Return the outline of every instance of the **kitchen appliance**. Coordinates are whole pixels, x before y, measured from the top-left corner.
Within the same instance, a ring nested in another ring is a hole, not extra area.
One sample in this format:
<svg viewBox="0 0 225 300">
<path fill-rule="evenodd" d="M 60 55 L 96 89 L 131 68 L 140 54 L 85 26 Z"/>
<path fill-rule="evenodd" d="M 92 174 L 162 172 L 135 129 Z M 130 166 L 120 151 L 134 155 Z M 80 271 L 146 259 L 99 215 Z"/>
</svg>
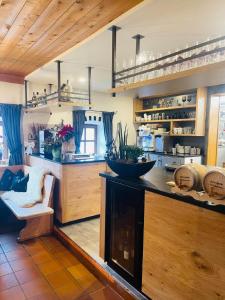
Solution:
<svg viewBox="0 0 225 300">
<path fill-rule="evenodd" d="M 169 133 L 161 133 L 163 134 L 159 134 L 155 135 L 155 151 L 158 152 L 170 152 L 173 146 L 172 140 L 168 134 Z"/>
<path fill-rule="evenodd" d="M 145 151 L 154 151 L 155 149 L 155 136 L 152 134 L 151 134 L 147 136 L 138 136 L 137 139 L 137 146 L 141 148 Z"/>
<path fill-rule="evenodd" d="M 39 133 L 39 153 L 41 154 L 45 154 L 45 144 L 51 144 L 53 141 L 53 134 L 50 130 L 46 129 L 44 130 L 40 130 Z"/>
<path fill-rule="evenodd" d="M 105 229 L 106 231 L 105 236 L 107 237 L 105 245 L 105 259 L 108 265 L 135 287 L 140 290 L 142 281 L 142 263 L 143 241 L 144 204 L 144 193 L 143 189 L 128 186 L 124 184 L 118 183 L 107 179 L 106 188 L 106 224 Z"/>
</svg>

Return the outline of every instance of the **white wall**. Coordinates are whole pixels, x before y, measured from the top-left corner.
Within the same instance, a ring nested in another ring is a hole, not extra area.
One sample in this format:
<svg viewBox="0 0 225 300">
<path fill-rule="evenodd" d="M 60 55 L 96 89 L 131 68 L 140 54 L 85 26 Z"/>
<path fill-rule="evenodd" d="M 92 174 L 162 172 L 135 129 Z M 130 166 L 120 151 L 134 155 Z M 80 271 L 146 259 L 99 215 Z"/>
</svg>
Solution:
<svg viewBox="0 0 225 300">
<path fill-rule="evenodd" d="M 102 93 L 93 93 L 92 98 L 92 109 L 100 111 L 112 111 L 116 112 L 114 118 L 113 127 L 114 137 L 116 133 L 116 127 L 117 123 L 121 121 L 123 125 L 127 124 L 128 130 L 129 131 L 128 142 L 130 144 L 134 144 L 136 141 L 136 135 L 135 128 L 133 124 L 133 101 L 132 97 L 128 96 L 120 96 L 113 98 L 110 94 Z M 29 124 L 34 123 L 49 124 L 49 125 L 61 123 L 62 118 L 65 124 L 72 124 L 72 112 L 53 112 L 52 115 L 45 113 L 28 113 L 24 115 L 24 131 L 26 132 Z M 105 142 L 104 139 L 103 130 L 103 126 L 97 124 L 99 129 L 98 144 L 102 146 Z M 42 90 L 43 86 L 35 86 L 36 91 Z M 32 94 L 32 90 L 30 88 L 30 95 Z M 101 150 L 104 148 L 100 146 Z"/>
<path fill-rule="evenodd" d="M 20 104 L 24 103 L 23 102 L 23 92 L 24 88 L 23 85 L 19 84 L 9 83 L 0 81 L 0 103 Z"/>
</svg>

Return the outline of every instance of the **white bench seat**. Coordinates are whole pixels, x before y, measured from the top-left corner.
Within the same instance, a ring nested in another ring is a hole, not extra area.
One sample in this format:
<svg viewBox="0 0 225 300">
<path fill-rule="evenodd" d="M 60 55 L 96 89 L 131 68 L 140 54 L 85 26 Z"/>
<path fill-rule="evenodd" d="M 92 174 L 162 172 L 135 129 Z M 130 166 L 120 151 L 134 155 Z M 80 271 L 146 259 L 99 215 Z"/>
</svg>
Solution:
<svg viewBox="0 0 225 300">
<path fill-rule="evenodd" d="M 21 220 L 25 220 L 30 219 L 35 217 L 39 217 L 45 215 L 50 215 L 54 213 L 54 211 L 52 208 L 48 207 L 47 208 L 44 204 L 40 203 L 35 204 L 33 207 L 26 208 L 20 207 L 16 204 L 15 204 L 13 200 L 2 200 L 6 205 L 13 213 L 16 217 L 17 219 Z"/>
<path fill-rule="evenodd" d="M 42 191 L 43 197 L 43 202 L 34 204 L 32 207 L 21 207 L 13 201 L 15 199 L 6 200 L 2 200 L 1 195 L 5 192 L 0 191 L 0 198 L 3 203 L 10 209 L 17 219 L 26 221 L 26 225 L 19 233 L 18 241 L 23 241 L 51 233 L 53 229 L 53 216 L 54 210 L 51 208 L 53 204 L 53 192 L 55 180 L 55 177 L 51 175 L 45 175 L 44 180 L 43 193 Z M 7 167 L 7 169 L 10 169 L 14 172 L 19 169 L 23 169 L 25 173 L 29 173 L 29 169 L 33 167 L 25 166 L 16 166 L 12 167 Z M 4 170 L 0 168 L 0 175 Z"/>
</svg>

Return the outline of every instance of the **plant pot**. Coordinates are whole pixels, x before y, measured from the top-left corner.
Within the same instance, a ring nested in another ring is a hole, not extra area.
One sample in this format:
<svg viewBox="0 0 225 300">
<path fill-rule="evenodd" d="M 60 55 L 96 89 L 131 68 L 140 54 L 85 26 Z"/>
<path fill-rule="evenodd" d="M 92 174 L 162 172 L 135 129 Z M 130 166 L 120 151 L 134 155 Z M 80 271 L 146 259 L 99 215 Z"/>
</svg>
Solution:
<svg viewBox="0 0 225 300">
<path fill-rule="evenodd" d="M 54 160 L 58 160 L 61 159 L 61 148 L 56 148 L 58 149 L 52 149 L 52 155 Z"/>
<path fill-rule="evenodd" d="M 156 161 L 145 162 L 137 163 L 133 163 L 126 160 L 112 160 L 106 159 L 106 161 L 111 170 L 117 174 L 121 177 L 128 178 L 137 178 L 145 174 L 150 171 L 153 167 Z"/>
</svg>

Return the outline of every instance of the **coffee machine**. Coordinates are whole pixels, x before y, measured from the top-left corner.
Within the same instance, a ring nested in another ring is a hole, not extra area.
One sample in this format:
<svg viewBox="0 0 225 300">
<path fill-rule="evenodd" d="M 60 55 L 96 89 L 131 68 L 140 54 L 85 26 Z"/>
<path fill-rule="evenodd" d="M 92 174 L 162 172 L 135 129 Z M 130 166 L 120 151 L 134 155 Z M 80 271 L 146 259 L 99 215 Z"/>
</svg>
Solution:
<svg viewBox="0 0 225 300">
<path fill-rule="evenodd" d="M 155 152 L 161 153 L 166 152 L 170 152 L 173 146 L 172 140 L 170 136 L 166 132 L 164 133 L 156 134 L 155 137 Z"/>
<path fill-rule="evenodd" d="M 137 132 L 137 146 L 141 148 L 145 151 L 154 151 L 155 149 L 155 137 L 153 133 L 151 133 L 151 129 L 146 127 L 140 127 L 138 131 Z"/>
</svg>

